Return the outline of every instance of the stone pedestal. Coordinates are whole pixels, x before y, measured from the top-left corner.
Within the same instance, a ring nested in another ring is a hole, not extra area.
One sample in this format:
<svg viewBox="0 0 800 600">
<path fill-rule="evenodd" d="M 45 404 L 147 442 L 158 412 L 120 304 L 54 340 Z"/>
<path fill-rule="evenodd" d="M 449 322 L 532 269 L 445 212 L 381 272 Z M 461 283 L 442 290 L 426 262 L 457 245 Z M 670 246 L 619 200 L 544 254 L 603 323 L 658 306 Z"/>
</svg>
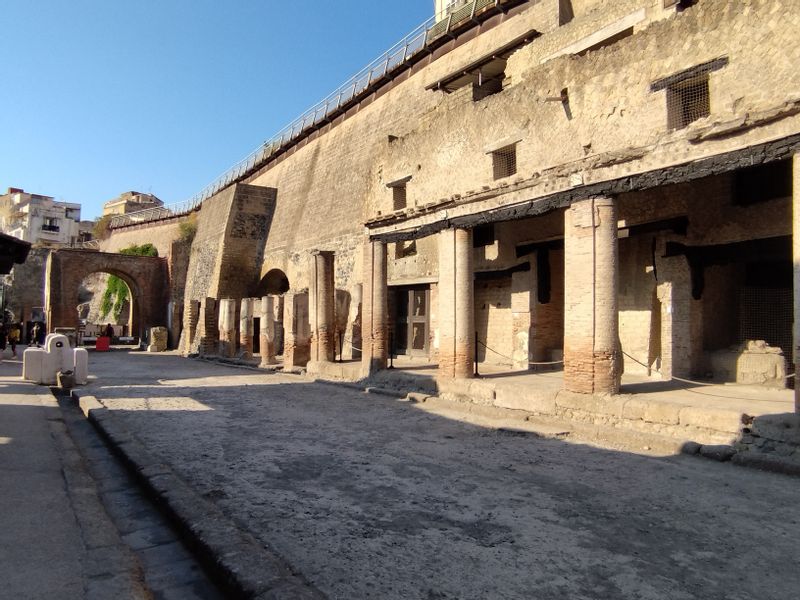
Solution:
<svg viewBox="0 0 800 600">
<path fill-rule="evenodd" d="M 261 361 L 260 366 L 266 366 L 276 364 L 275 329 L 274 323 L 275 298 L 271 296 L 266 296 L 260 299 L 260 349 Z"/>
<path fill-rule="evenodd" d="M 167 350 L 168 344 L 168 331 L 166 327 L 152 327 L 150 330 L 150 342 L 147 348 L 147 352 L 163 352 Z"/>
<path fill-rule="evenodd" d="M 371 241 L 366 243 L 364 250 L 364 280 L 363 285 L 362 336 L 362 372 L 366 376 L 378 370 L 386 368 L 388 359 L 388 309 L 387 254 L 386 243 L 379 241 Z"/>
<path fill-rule="evenodd" d="M 616 201 L 611 198 L 593 198 L 573 203 L 565 213 L 565 293 L 564 386 L 566 390 L 581 393 L 618 393 L 621 371 L 621 356 L 618 339 L 618 251 Z"/>
<path fill-rule="evenodd" d="M 333 361 L 335 345 L 335 317 L 334 313 L 335 299 L 334 272 L 334 253 L 329 251 L 317 251 L 312 254 L 312 271 L 311 286 L 309 292 L 309 301 L 311 333 L 311 361 Z"/>
<path fill-rule="evenodd" d="M 474 297 L 472 231 L 465 229 L 450 229 L 439 233 L 439 281 L 438 285 L 440 342 L 439 349 L 439 376 L 452 378 L 468 378 L 474 376 L 475 337 L 474 318 Z"/>
</svg>

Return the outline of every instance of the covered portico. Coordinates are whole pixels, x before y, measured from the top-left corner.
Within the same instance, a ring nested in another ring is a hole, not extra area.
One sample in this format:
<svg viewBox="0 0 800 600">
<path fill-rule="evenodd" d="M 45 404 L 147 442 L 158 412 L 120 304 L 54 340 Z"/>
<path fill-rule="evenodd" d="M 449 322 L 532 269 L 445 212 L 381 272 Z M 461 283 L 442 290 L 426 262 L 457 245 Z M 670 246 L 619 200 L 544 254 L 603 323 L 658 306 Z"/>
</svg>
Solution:
<svg viewBox="0 0 800 600">
<path fill-rule="evenodd" d="M 687 163 L 592 183 L 584 172 L 580 184 L 537 197 L 535 182 L 522 182 L 414 210 L 376 217 L 367 223 L 369 241 L 365 264 L 364 333 L 363 375 L 373 375 L 387 364 L 391 348 L 389 303 L 392 287 L 387 263 L 394 244 L 436 244 L 439 272 L 431 286 L 431 347 L 427 361 L 413 360 L 414 369 L 421 375 L 421 364 L 436 365 L 437 387 L 446 388 L 449 381 L 474 379 L 476 354 L 494 352 L 488 333 L 476 337 L 476 296 L 482 293 L 478 284 L 489 273 L 475 243 L 476 232 L 491 224 L 499 237 L 524 223 L 531 236 L 506 240 L 520 260 L 504 263 L 499 275 L 508 279 L 510 325 L 506 327 L 505 370 L 510 380 L 534 363 L 556 363 L 563 350 L 563 379 L 557 389 L 584 397 L 614 395 L 634 384 L 640 390 L 654 389 L 652 384 L 706 376 L 710 353 L 702 345 L 715 343 L 711 316 L 703 317 L 703 278 L 717 277 L 712 257 L 714 235 L 706 232 L 716 222 L 694 209 L 691 198 L 728 185 L 757 164 L 791 163 L 794 190 L 790 198 L 759 200 L 759 205 L 732 208 L 735 217 L 746 223 L 755 214 L 766 214 L 765 224 L 751 223 L 752 248 L 778 247 L 787 234 L 795 240 L 793 253 L 794 271 L 794 323 L 800 322 L 800 307 L 797 301 L 800 278 L 796 204 L 800 194 L 797 159 L 792 158 L 800 140 L 796 136 Z M 551 347 L 549 355 L 542 353 L 543 339 L 557 329 L 560 316 L 562 347 Z M 538 311 L 556 297 L 562 307 L 548 323 L 537 318 Z M 793 393 L 775 385 L 775 405 L 796 410 L 798 404 L 785 402 Z M 637 329 L 649 328 L 650 347 L 637 347 Z M 723 288 L 712 283 L 707 286 L 707 311 Z M 794 210 L 794 236 L 779 215 L 787 209 Z M 498 367 L 482 363 L 478 371 L 498 379 Z M 745 247 L 725 239 L 725 253 Z M 562 264 L 561 280 L 552 267 L 554 258 Z M 560 222 L 562 231 L 553 231 L 552 222 Z M 678 199 L 660 203 L 661 198 L 672 195 Z M 707 257 L 700 264 L 689 255 Z M 543 385 L 527 378 L 524 385 Z M 553 388 L 556 378 L 550 376 L 547 386 Z M 751 257 L 737 257 L 744 265 Z M 739 396 L 728 394 L 735 405 Z M 677 246 L 692 251 L 675 252 Z M 788 357 L 789 347 L 780 347 Z"/>
</svg>

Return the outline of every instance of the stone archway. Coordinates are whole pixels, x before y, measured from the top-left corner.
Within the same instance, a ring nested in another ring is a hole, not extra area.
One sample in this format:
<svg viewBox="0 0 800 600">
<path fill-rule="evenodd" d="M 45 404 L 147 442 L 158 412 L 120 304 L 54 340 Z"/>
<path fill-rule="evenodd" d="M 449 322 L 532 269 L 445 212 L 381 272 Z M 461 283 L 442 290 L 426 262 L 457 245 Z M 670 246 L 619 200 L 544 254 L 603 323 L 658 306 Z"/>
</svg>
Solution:
<svg viewBox="0 0 800 600">
<path fill-rule="evenodd" d="M 77 328 L 79 324 L 75 303 L 80 284 L 87 275 L 97 272 L 104 272 L 120 277 L 130 288 L 133 317 L 131 324 L 131 333 L 142 339 L 149 327 L 166 325 L 169 296 L 169 285 L 167 264 L 165 258 L 137 256 L 70 249 L 60 249 L 51 253 L 47 262 L 45 282 L 45 307 L 48 331 L 52 332 L 57 327 Z"/>
<path fill-rule="evenodd" d="M 288 278 L 284 272 L 280 269 L 275 268 L 267 272 L 258 284 L 254 297 L 262 297 L 266 295 L 281 295 L 289 291 L 290 285 Z"/>
</svg>

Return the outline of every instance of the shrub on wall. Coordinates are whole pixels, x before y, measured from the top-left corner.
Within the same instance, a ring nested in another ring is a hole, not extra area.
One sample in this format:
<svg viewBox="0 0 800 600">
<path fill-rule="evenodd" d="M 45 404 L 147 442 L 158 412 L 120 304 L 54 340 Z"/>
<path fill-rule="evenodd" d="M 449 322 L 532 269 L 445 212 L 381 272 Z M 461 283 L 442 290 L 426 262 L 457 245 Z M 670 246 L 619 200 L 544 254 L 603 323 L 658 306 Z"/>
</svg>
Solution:
<svg viewBox="0 0 800 600">
<path fill-rule="evenodd" d="M 179 225 L 179 239 L 184 242 L 191 243 L 196 235 L 197 229 L 197 212 L 192 212 L 186 221 L 181 222 Z"/>
</svg>

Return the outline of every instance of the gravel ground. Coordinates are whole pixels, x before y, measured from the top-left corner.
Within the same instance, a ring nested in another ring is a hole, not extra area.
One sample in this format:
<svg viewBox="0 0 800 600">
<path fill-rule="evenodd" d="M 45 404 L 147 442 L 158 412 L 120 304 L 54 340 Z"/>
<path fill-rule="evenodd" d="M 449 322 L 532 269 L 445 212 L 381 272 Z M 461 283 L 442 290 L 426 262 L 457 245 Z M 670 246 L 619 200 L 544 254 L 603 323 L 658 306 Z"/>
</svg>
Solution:
<svg viewBox="0 0 800 600">
<path fill-rule="evenodd" d="M 331 598 L 432 599 L 457 598 L 750 599 L 800 597 L 800 479 L 755 471 L 685 456 L 653 457 L 501 431 L 422 410 L 417 405 L 279 374 L 265 374 L 166 355 L 114 352 L 90 356 L 90 372 L 99 378 L 88 387 L 153 452 L 240 525 L 277 552 Z"/>
</svg>

